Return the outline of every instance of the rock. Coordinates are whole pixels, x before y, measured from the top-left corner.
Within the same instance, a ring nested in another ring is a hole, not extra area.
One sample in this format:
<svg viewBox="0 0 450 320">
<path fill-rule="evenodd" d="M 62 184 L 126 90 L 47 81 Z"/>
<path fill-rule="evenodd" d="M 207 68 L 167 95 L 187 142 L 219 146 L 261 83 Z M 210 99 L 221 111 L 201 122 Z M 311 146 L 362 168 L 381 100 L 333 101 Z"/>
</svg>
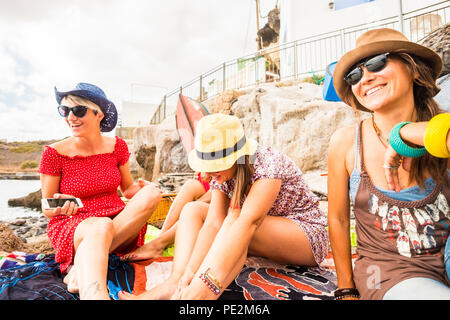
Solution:
<svg viewBox="0 0 450 320">
<path fill-rule="evenodd" d="M 440 76 L 444 76 L 450 73 L 450 23 L 448 23 L 432 32 L 419 42 L 421 44 L 430 48 L 435 51 L 440 55 L 443 60 L 444 64 L 442 72 Z"/>
<path fill-rule="evenodd" d="M 159 188 L 164 191 L 170 193 L 177 193 L 183 184 L 189 179 L 194 179 L 196 178 L 193 173 L 171 173 L 173 174 L 168 174 L 159 178 L 158 179 Z"/>
<path fill-rule="evenodd" d="M 129 151 L 134 154 L 134 158 L 130 157 L 130 167 L 133 161 L 137 163 L 137 175 L 151 181 L 157 181 L 157 178 L 167 173 L 182 172 L 192 172 L 187 162 L 186 153 L 180 140 L 176 127 L 175 116 L 173 115 L 166 118 L 160 125 L 150 125 L 146 127 L 137 128 L 133 130 L 133 146 Z"/>
<path fill-rule="evenodd" d="M 216 96 L 202 103 L 206 106 L 210 113 L 219 113 L 230 114 L 232 105 L 237 100 L 239 96 L 240 96 L 246 93 L 244 91 L 234 90 L 228 90 L 223 93 Z"/>
<path fill-rule="evenodd" d="M 25 251 L 30 249 L 25 242 L 18 237 L 7 225 L 0 223 L 0 251 L 10 252 L 15 251 Z"/>
<path fill-rule="evenodd" d="M 192 171 L 189 166 L 187 160 L 187 156 L 179 137 L 176 127 L 175 115 L 172 115 L 163 120 L 163 122 L 157 127 L 156 136 L 157 138 L 155 142 L 156 149 L 155 160 L 155 164 L 153 170 L 153 180 L 165 173 L 182 172 L 190 172 Z"/>
<path fill-rule="evenodd" d="M 450 74 L 447 74 L 437 80 L 437 83 L 441 90 L 434 98 L 439 104 L 441 108 L 445 110 L 446 112 L 450 112 Z"/>
<path fill-rule="evenodd" d="M 41 208 L 41 204 L 42 194 L 41 190 L 38 190 L 38 191 L 30 193 L 26 196 L 18 198 L 10 199 L 8 201 L 8 205 L 11 206 L 15 207 L 20 206 L 31 208 Z"/>
<path fill-rule="evenodd" d="M 55 252 L 46 234 L 46 229 L 47 223 L 44 227 L 44 219 L 47 220 L 47 218 L 43 217 L 38 219 L 35 225 L 33 224 L 27 225 L 31 219 L 25 217 L 26 223 L 22 226 L 17 226 L 17 233 L 10 228 L 6 222 L 0 222 L 0 251 L 4 252 L 21 251 L 29 253 L 39 253 L 50 254 Z"/>
<path fill-rule="evenodd" d="M 322 99 L 322 86 L 307 83 L 291 86 L 273 86 L 266 85 L 240 96 L 233 105 L 231 111 L 242 120 L 247 136 L 257 140 L 261 145 L 272 146 L 283 152 L 293 160 L 303 172 L 322 170 L 326 172 L 327 168 L 327 153 L 329 140 L 332 134 L 340 127 L 354 124 L 356 120 L 354 110 L 341 102 L 327 102 Z M 363 117 L 368 116 L 363 113 Z"/>
<path fill-rule="evenodd" d="M 46 233 L 44 233 L 37 236 L 33 237 L 27 239 L 27 243 L 30 248 L 36 253 L 40 253 L 49 254 L 54 253 L 54 250 L 48 238 Z"/>
<path fill-rule="evenodd" d="M 21 226 L 25 224 L 26 222 L 26 220 L 24 219 L 17 219 L 13 221 L 9 224 L 11 224 L 15 226 Z"/>
<path fill-rule="evenodd" d="M 348 125 L 353 125 L 356 121 L 354 110 L 341 102 L 332 102 L 324 101 L 322 97 L 323 86 L 294 80 L 272 84 L 264 84 L 257 88 L 242 90 L 230 90 L 209 100 L 204 102 L 210 113 L 234 114 L 241 119 L 247 135 L 257 140 L 261 145 L 272 146 L 288 155 L 304 172 L 315 171 L 325 172 L 327 168 L 326 162 L 329 139 L 336 129 Z M 133 146 L 131 151 L 134 155 L 136 165 L 139 169 L 138 174 L 154 182 L 170 173 L 193 173 L 187 162 L 187 155 L 180 141 L 176 127 L 175 116 L 171 115 L 158 125 L 151 125 L 133 130 Z M 167 190 L 176 190 L 178 183 L 169 182 L 169 187 L 164 186 L 165 182 L 161 180 L 158 183 Z M 362 113 L 360 117 L 365 118 L 367 114 Z"/>
<path fill-rule="evenodd" d="M 135 152 L 136 160 L 137 162 L 142 169 L 144 169 L 144 179 L 152 179 L 153 175 L 153 170 L 155 162 L 156 148 L 156 146 L 148 146 L 145 144 L 140 146 L 139 147 Z"/>
<path fill-rule="evenodd" d="M 130 158 L 130 167 L 135 169 L 138 177 L 142 177 L 147 180 L 153 180 L 154 157 L 156 153 L 156 132 L 159 125 L 150 125 L 145 127 L 138 127 L 133 129 L 132 134 L 132 143 L 127 141 L 131 155 Z"/>
<path fill-rule="evenodd" d="M 0 221 L 0 223 L 6 226 L 21 242 L 25 243 L 29 243 L 32 238 L 39 236 L 46 233 L 48 223 L 48 219 L 43 216 L 39 217 L 21 217 L 11 221 Z"/>
</svg>

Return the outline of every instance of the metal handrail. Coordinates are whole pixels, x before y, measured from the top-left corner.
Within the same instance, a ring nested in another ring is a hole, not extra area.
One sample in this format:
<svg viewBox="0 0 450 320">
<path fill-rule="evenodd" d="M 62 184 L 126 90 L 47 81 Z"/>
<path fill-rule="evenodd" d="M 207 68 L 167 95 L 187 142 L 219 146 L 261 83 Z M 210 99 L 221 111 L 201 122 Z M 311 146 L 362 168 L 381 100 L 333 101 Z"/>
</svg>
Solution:
<svg viewBox="0 0 450 320">
<path fill-rule="evenodd" d="M 425 19 L 426 14 L 437 13 L 443 19 L 442 24 L 448 23 L 447 12 L 450 8 L 449 0 L 405 13 L 400 21 L 398 16 L 394 16 L 371 22 L 316 35 L 266 48 L 238 58 L 227 61 L 213 68 L 164 95 L 150 122 L 152 124 L 158 124 L 169 115 L 174 113 L 179 94 L 183 93 L 200 102 L 211 98 L 227 90 L 246 88 L 270 81 L 277 81 L 289 79 L 295 79 L 324 71 L 328 63 L 338 60 L 346 51 L 352 47 L 357 37 L 366 30 L 385 26 L 399 30 L 399 22 L 403 20 L 403 28 L 408 23 L 412 23 L 415 18 L 417 24 L 419 16 Z M 292 60 L 292 64 L 286 63 L 276 66 L 279 70 L 270 70 L 275 67 L 270 64 L 268 68 L 266 57 L 272 54 L 277 54 L 285 60 Z M 415 35 L 409 28 L 409 40 L 414 41 L 420 41 L 418 31 Z M 429 21 L 430 30 L 423 34 L 422 38 L 435 30 L 431 28 L 431 21 Z M 261 65 L 265 65 L 265 72 L 260 72 Z M 421 21 L 425 29 L 425 20 Z M 278 73 L 278 78 L 269 75 L 274 75 Z M 219 84 L 214 88 L 215 82 Z M 172 103 L 167 101 L 176 100 Z M 309 55 L 305 52 L 309 50 Z M 207 88 L 207 84 L 212 88 Z"/>
</svg>

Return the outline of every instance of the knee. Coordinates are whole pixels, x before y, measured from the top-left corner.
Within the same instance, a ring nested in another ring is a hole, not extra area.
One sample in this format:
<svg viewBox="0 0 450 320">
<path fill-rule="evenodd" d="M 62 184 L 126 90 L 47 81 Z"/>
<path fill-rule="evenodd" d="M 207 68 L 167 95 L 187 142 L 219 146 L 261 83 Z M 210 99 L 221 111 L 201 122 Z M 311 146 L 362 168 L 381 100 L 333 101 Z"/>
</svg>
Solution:
<svg viewBox="0 0 450 320">
<path fill-rule="evenodd" d="M 105 237 L 110 236 L 112 237 L 114 233 L 114 226 L 111 218 L 99 218 L 95 225 L 94 231 L 98 234 L 105 236 Z"/>
<path fill-rule="evenodd" d="M 179 194 L 182 195 L 186 196 L 192 199 L 195 199 L 201 196 L 205 191 L 203 186 L 198 180 L 190 179 L 184 183 L 180 189 Z"/>
<path fill-rule="evenodd" d="M 84 236 L 83 238 L 87 238 L 89 237 L 98 239 L 99 238 L 106 239 L 110 238 L 112 240 L 114 233 L 114 226 L 111 218 L 104 217 L 97 217 L 93 218 L 88 218 L 91 219 L 84 229 L 85 229 Z"/>
<path fill-rule="evenodd" d="M 196 187 L 201 186 L 201 184 L 198 180 L 192 179 L 188 179 L 182 186 L 180 191 L 185 190 L 185 189 L 189 190 Z"/>
<path fill-rule="evenodd" d="M 203 209 L 204 204 L 196 201 L 192 201 L 185 204 L 180 214 L 180 220 L 189 219 L 196 216 L 203 216 L 202 212 L 203 212 L 204 207 Z"/>
<path fill-rule="evenodd" d="M 146 211 L 153 212 L 157 207 L 162 198 L 160 191 L 158 189 L 151 185 L 147 185 L 140 190 L 141 199 L 143 199 L 142 204 L 144 207 L 144 211 Z"/>
</svg>

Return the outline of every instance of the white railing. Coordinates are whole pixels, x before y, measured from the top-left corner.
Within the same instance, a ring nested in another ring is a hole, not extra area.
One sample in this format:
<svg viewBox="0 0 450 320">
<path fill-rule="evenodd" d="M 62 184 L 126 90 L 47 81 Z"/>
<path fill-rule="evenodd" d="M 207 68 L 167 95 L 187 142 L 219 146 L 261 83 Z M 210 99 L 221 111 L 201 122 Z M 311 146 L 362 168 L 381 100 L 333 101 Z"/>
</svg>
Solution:
<svg viewBox="0 0 450 320">
<path fill-rule="evenodd" d="M 175 112 L 179 93 L 201 102 L 211 98 L 227 90 L 245 88 L 268 82 L 300 78 L 317 73 L 323 73 L 328 64 L 339 59 L 344 53 L 352 48 L 357 38 L 367 30 L 383 27 L 387 27 L 402 31 L 412 41 L 418 41 L 439 27 L 447 23 L 450 16 L 450 1 L 442 1 L 440 3 L 403 14 L 402 18 L 395 16 L 371 23 L 351 27 L 306 38 L 264 49 L 255 53 L 226 62 L 216 67 L 183 85 L 167 93 L 153 115 L 151 123 L 156 124 Z"/>
</svg>

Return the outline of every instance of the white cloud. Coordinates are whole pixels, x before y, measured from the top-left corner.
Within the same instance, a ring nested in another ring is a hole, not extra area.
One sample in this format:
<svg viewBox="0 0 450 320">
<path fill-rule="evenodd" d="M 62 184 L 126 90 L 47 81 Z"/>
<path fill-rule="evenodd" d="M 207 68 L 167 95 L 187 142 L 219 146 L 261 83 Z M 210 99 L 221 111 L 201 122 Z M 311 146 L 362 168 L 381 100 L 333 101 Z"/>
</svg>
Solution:
<svg viewBox="0 0 450 320">
<path fill-rule="evenodd" d="M 242 55 L 256 49 L 254 40 L 256 32 L 255 17 L 250 23 L 250 36 L 245 44 L 250 4 L 253 0 L 107 0 L 86 0 L 68 1 L 46 0 L 35 1 L 17 0 L 13 1 L 0 1 L 0 97 L 0 138 L 24 140 L 66 136 L 68 132 L 63 125 L 55 124 L 62 121 L 57 113 L 53 87 L 57 86 L 59 90 L 71 89 L 77 82 L 89 82 L 99 85 L 120 110 L 122 100 L 130 100 L 132 83 L 164 86 L 171 90 L 224 62 Z M 147 88 L 149 93 L 148 100 L 161 100 L 164 91 L 159 88 Z M 263 0 L 265 6 L 274 7 L 276 0 Z M 33 99 L 28 101 L 23 96 Z M 13 102 L 17 105 L 8 105 Z"/>
</svg>

